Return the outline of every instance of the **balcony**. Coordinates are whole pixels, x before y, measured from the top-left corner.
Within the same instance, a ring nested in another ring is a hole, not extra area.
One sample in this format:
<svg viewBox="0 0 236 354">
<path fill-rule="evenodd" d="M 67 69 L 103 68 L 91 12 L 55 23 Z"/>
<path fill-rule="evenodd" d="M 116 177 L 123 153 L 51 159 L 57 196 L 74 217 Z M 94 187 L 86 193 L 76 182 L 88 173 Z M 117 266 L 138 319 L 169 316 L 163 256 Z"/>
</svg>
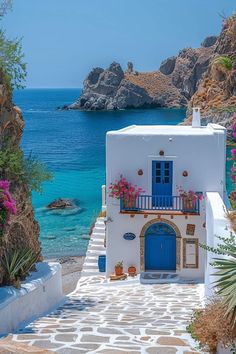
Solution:
<svg viewBox="0 0 236 354">
<path fill-rule="evenodd" d="M 179 196 L 160 196 L 140 195 L 136 199 L 128 200 L 120 199 L 120 212 L 123 213 L 157 213 L 159 212 L 167 214 L 183 214 L 200 215 L 200 200 L 194 201 L 190 201 L 183 198 Z"/>
</svg>

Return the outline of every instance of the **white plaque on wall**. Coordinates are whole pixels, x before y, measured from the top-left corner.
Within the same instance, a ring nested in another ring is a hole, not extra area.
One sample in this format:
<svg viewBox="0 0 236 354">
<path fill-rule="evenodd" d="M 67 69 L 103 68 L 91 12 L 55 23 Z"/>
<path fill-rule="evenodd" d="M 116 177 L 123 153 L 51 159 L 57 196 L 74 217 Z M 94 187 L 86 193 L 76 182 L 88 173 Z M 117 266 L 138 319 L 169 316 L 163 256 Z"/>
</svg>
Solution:
<svg viewBox="0 0 236 354">
<path fill-rule="evenodd" d="M 184 239 L 183 240 L 183 264 L 184 268 L 198 268 L 198 239 L 186 238 Z"/>
</svg>

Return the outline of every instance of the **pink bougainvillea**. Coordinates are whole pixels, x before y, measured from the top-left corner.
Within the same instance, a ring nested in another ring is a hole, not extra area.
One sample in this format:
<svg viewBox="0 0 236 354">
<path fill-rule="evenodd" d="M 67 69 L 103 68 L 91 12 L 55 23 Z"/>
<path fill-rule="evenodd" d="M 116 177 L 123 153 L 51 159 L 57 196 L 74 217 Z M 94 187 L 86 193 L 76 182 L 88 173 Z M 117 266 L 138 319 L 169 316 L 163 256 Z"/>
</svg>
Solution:
<svg viewBox="0 0 236 354">
<path fill-rule="evenodd" d="M 134 199 L 138 197 L 141 193 L 145 193 L 143 189 L 129 183 L 126 178 L 125 178 L 121 175 L 119 180 L 115 180 L 115 182 L 110 184 L 109 188 L 110 190 L 109 196 L 117 199 L 121 199 L 122 198 L 126 200 Z"/>
<path fill-rule="evenodd" d="M 12 197 L 9 191 L 10 183 L 9 181 L 5 180 L 0 180 L 0 236 L 3 236 L 3 233 L 5 225 L 7 224 L 9 220 L 11 215 L 15 215 L 17 211 L 16 206 L 16 202 Z"/>
<path fill-rule="evenodd" d="M 192 190 L 186 191 L 182 189 L 184 188 L 180 187 L 178 189 L 180 197 L 184 199 L 186 199 L 190 201 L 196 202 L 198 200 L 203 200 L 204 198 L 203 194 L 197 193 Z"/>
</svg>

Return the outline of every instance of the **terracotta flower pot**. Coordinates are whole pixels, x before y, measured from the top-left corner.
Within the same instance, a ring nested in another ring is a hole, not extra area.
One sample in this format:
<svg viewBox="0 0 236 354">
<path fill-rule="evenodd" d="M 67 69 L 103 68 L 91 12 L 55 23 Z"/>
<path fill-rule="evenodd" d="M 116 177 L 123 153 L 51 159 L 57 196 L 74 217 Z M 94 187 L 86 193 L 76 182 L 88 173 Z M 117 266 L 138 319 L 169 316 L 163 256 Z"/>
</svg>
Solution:
<svg viewBox="0 0 236 354">
<path fill-rule="evenodd" d="M 123 274 L 123 267 L 115 267 L 115 272 L 116 276 L 124 275 Z"/>
<path fill-rule="evenodd" d="M 136 198 L 134 197 L 128 199 L 124 199 L 124 204 L 125 208 L 131 208 L 129 209 L 134 208 L 136 207 Z"/>
<path fill-rule="evenodd" d="M 128 269 L 128 273 L 129 275 L 133 275 L 136 274 L 136 267 L 132 266 L 131 265 Z"/>
<path fill-rule="evenodd" d="M 188 198 L 184 198 L 182 199 L 183 203 L 183 210 L 186 211 L 194 211 L 196 208 L 196 201 L 187 199 Z"/>
</svg>

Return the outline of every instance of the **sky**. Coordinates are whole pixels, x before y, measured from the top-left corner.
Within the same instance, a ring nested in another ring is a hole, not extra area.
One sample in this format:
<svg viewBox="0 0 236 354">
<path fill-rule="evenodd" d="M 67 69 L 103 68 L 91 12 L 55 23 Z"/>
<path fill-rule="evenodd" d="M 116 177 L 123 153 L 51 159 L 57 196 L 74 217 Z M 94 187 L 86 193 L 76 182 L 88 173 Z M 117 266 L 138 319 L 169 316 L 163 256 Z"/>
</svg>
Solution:
<svg viewBox="0 0 236 354">
<path fill-rule="evenodd" d="M 12 38 L 21 37 L 28 73 L 26 86 L 32 88 L 77 88 L 82 87 L 83 80 L 93 67 L 107 67 L 112 61 L 118 61 L 124 69 L 128 61 L 133 61 L 135 70 L 142 71 L 148 71 L 157 70 L 162 60 L 177 54 L 179 50 L 185 47 L 198 47 L 206 36 L 219 34 L 222 22 L 221 15 L 230 16 L 236 9 L 236 0 L 14 0 L 13 11 L 9 12 L 2 22 L 8 36 Z"/>
</svg>

